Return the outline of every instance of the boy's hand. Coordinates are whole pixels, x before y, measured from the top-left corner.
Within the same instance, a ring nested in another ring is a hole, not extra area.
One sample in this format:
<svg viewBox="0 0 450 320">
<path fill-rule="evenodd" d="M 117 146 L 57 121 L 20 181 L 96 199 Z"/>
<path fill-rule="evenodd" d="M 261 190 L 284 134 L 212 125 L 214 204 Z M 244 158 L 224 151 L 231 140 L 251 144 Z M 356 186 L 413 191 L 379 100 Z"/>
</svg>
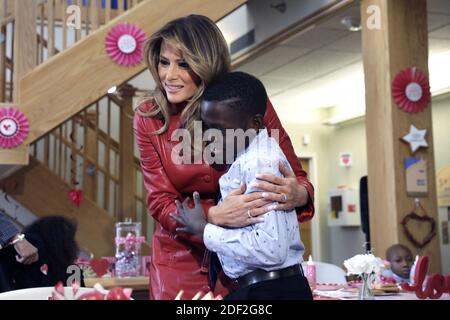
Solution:
<svg viewBox="0 0 450 320">
<path fill-rule="evenodd" d="M 184 226 L 176 229 L 177 232 L 188 232 L 198 236 L 202 237 L 204 229 L 207 223 L 201 203 L 200 198 L 198 192 L 194 192 L 193 196 L 194 202 L 194 208 L 189 208 L 188 203 L 189 197 L 184 200 L 182 206 L 178 200 L 175 201 L 177 207 L 178 215 L 173 214 L 169 215 L 176 221 Z"/>
</svg>

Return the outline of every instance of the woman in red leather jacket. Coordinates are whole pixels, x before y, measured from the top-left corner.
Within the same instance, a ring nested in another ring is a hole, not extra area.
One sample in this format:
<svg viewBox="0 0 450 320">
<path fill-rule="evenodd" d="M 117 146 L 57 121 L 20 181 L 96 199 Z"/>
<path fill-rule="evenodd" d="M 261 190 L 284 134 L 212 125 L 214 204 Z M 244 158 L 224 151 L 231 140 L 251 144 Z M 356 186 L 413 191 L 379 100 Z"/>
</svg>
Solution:
<svg viewBox="0 0 450 320">
<path fill-rule="evenodd" d="M 194 121 L 199 121 L 199 105 L 205 86 L 217 76 L 230 71 L 230 59 L 228 47 L 218 27 L 207 16 L 191 15 L 171 21 L 153 35 L 147 43 L 145 53 L 148 68 L 157 85 L 149 97 L 139 104 L 134 119 L 134 130 L 140 153 L 140 157 L 145 186 L 148 193 L 147 202 L 149 212 L 157 222 L 152 244 L 152 258 L 150 270 L 150 299 L 174 299 L 180 289 L 184 290 L 183 298 L 191 299 L 198 291 L 209 292 L 207 273 L 203 272 L 205 265 L 204 258 L 205 248 L 201 239 L 186 233 L 176 232 L 177 224 L 169 215 L 176 212 L 175 200 L 183 201 L 195 191 L 199 192 L 209 222 L 228 227 L 240 227 L 259 222 L 259 216 L 269 211 L 267 204 L 277 200 L 280 210 L 296 208 L 301 222 L 311 219 L 314 212 L 313 199 L 313 189 L 298 161 L 289 138 L 282 126 L 269 100 L 264 120 L 269 132 L 273 129 L 279 129 L 279 142 L 294 171 L 279 167 L 286 177 L 282 178 L 264 174 L 258 187 L 266 192 L 245 194 L 245 185 L 231 193 L 220 205 L 215 205 L 218 180 L 226 167 L 212 166 L 206 163 L 182 164 L 178 161 L 174 161 L 172 151 L 180 142 L 173 134 L 176 129 L 184 128 L 193 136 Z M 226 295 L 227 291 L 219 282 L 213 293 Z"/>
</svg>

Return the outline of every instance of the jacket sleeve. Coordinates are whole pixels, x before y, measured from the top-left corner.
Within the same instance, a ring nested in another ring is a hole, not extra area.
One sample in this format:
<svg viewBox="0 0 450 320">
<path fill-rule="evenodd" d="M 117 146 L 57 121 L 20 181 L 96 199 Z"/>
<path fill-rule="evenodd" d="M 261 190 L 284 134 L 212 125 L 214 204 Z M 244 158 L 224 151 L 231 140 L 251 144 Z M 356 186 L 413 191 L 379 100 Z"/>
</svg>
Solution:
<svg viewBox="0 0 450 320">
<path fill-rule="evenodd" d="M 150 138 L 150 133 L 146 127 L 145 118 L 135 113 L 134 120 L 134 130 L 137 144 L 140 154 L 140 160 L 142 172 L 144 180 L 144 185 L 147 192 L 147 204 L 148 210 L 152 217 L 160 223 L 164 229 L 175 234 L 177 225 L 175 221 L 171 219 L 169 214 L 176 212 L 175 200 L 182 198 L 180 193 L 176 189 L 168 177 L 158 154 Z"/>
<path fill-rule="evenodd" d="M 283 127 L 269 99 L 267 99 L 267 106 L 264 121 L 270 135 L 272 136 L 271 129 L 279 129 L 279 144 L 290 164 L 297 178 L 299 184 L 305 187 L 309 196 L 308 202 L 304 206 L 296 208 L 299 221 L 302 222 L 312 219 L 314 212 L 314 188 L 308 179 L 305 171 L 303 170 L 295 152 L 290 139 Z"/>
</svg>

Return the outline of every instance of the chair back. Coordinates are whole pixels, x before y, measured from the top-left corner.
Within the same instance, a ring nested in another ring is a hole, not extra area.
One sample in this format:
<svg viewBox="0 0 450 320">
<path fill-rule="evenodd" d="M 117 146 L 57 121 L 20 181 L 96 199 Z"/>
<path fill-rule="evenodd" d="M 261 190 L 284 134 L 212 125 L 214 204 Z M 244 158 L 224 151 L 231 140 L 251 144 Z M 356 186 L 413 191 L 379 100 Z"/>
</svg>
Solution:
<svg viewBox="0 0 450 320">
<path fill-rule="evenodd" d="M 322 284 L 347 284 L 346 277 L 346 272 L 341 268 L 333 264 L 315 261 L 316 269 L 316 282 Z M 306 276 L 307 263 L 306 261 L 301 264 Z"/>
</svg>

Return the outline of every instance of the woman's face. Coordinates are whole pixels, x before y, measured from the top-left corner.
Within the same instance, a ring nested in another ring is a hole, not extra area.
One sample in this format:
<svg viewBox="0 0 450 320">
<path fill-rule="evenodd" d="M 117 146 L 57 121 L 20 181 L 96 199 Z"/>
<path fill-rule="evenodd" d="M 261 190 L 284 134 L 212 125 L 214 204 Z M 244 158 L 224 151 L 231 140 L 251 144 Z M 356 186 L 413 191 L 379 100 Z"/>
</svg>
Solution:
<svg viewBox="0 0 450 320">
<path fill-rule="evenodd" d="M 173 104 L 176 104 L 184 102 L 191 98 L 197 92 L 200 81 L 199 77 L 193 73 L 189 66 L 183 58 L 182 53 L 179 49 L 177 49 L 173 43 L 164 40 L 161 45 L 160 56 L 158 67 L 158 73 L 160 81 L 166 93 L 168 101 Z"/>
</svg>

